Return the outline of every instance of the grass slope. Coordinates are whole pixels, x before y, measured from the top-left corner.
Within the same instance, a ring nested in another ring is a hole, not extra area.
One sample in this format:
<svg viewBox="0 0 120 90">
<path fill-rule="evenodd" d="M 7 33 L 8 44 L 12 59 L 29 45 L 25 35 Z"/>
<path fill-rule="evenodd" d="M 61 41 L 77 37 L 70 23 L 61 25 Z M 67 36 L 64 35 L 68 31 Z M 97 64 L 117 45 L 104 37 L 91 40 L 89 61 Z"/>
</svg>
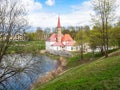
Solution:
<svg viewBox="0 0 120 90">
<path fill-rule="evenodd" d="M 120 88 L 120 56 L 116 56 L 114 57 L 110 57 L 105 59 L 97 60 L 93 62 L 81 65 L 73 68 L 69 70 L 68 71 L 52 80 L 47 83 L 37 87 L 35 90 L 119 90 Z"/>
</svg>

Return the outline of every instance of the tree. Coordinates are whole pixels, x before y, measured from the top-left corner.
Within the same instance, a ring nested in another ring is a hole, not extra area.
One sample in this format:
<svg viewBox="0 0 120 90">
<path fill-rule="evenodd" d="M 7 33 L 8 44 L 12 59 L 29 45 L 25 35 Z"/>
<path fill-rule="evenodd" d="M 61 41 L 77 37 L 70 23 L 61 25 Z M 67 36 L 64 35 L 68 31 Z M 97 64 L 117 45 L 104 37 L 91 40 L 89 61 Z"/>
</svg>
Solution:
<svg viewBox="0 0 120 90">
<path fill-rule="evenodd" d="M 27 61 L 26 64 L 23 65 L 23 68 L 20 62 L 19 64 L 15 63 L 20 61 L 17 58 L 10 61 L 8 57 L 8 60 L 7 58 L 3 59 L 3 55 L 5 57 L 7 49 L 8 49 L 13 41 L 13 39 L 15 35 L 15 34 L 23 32 L 27 27 L 28 29 L 27 25 L 28 26 L 27 20 L 25 19 L 26 13 L 27 15 L 26 10 L 24 6 L 21 2 L 20 0 L 0 0 L 0 88 L 1 86 L 5 87 L 4 82 L 8 80 L 10 78 L 24 71 L 24 70 L 28 70 L 28 68 L 29 68 L 34 64 L 29 62 L 31 62 L 31 60 Z"/>
<path fill-rule="evenodd" d="M 79 28 L 79 31 L 77 33 L 75 38 L 76 40 L 80 45 L 80 50 L 81 60 L 83 60 L 84 56 L 83 58 L 84 49 L 84 45 L 86 41 L 86 37 L 85 30 L 84 32 L 82 28 Z"/>
<path fill-rule="evenodd" d="M 45 28 L 44 33 L 44 38 L 45 40 L 49 37 L 50 33 L 50 28 L 46 27 L 48 28 Z"/>
<path fill-rule="evenodd" d="M 25 18 L 26 14 L 25 8 L 20 4 L 18 3 L 21 3 L 17 0 L 0 0 L 0 4 L 1 2 L 0 7 L 0 34 L 1 32 L 0 37 L 0 64 L 2 60 L 3 55 L 4 56 L 5 55 L 8 48 L 11 43 L 12 42 L 15 35 L 15 34 L 20 33 L 27 28 L 27 22 Z"/>
<path fill-rule="evenodd" d="M 87 36 L 89 37 L 90 35 L 90 27 L 88 26 L 84 26 L 84 30 Z"/>
<path fill-rule="evenodd" d="M 64 34 L 70 34 L 70 31 L 67 29 L 65 29 L 61 32 Z"/>
<path fill-rule="evenodd" d="M 96 48 L 100 48 L 101 50 L 102 55 L 103 53 L 102 43 L 101 32 L 98 32 L 99 28 L 100 27 L 94 27 L 93 30 L 90 31 L 89 42 L 89 44 L 92 50 L 93 54 L 94 57 L 94 52 Z"/>
<path fill-rule="evenodd" d="M 118 46 L 119 49 L 120 47 L 120 27 L 118 26 L 114 26 L 116 27 L 113 27 L 110 31 L 111 34 L 110 39 L 112 45 L 114 46 Z"/>
<path fill-rule="evenodd" d="M 38 27 L 36 32 L 37 40 L 43 40 L 44 39 L 43 35 L 44 36 L 43 30 L 39 27 Z"/>
<path fill-rule="evenodd" d="M 36 32 L 27 32 L 26 35 L 28 41 L 33 41 L 37 40 L 37 37 Z"/>
<path fill-rule="evenodd" d="M 115 5 L 116 0 L 92 0 L 92 2 L 93 8 L 96 14 L 96 16 L 95 18 L 94 16 L 94 21 L 99 21 L 100 24 L 102 28 L 101 30 L 102 34 L 102 38 L 103 42 L 102 45 L 103 43 L 103 49 L 105 57 L 108 57 L 108 50 L 109 44 L 108 27 L 110 23 L 110 20 L 112 20 L 114 16 L 113 17 L 113 13 L 114 11 L 116 6 Z M 99 19 L 97 20 L 95 20 L 95 19 Z"/>
<path fill-rule="evenodd" d="M 32 57 L 36 57 L 31 54 L 25 54 L 27 55 L 19 54 L 14 54 L 12 55 L 8 55 L 4 56 L 2 63 L 0 65 L 0 90 L 2 89 L 3 90 L 7 90 L 6 84 L 10 85 L 9 84 L 11 83 L 9 83 L 9 79 L 13 78 L 12 79 L 12 80 L 18 82 L 16 83 L 22 84 L 18 81 L 21 81 L 18 79 L 21 79 L 22 75 L 24 75 L 28 77 L 28 79 L 32 80 L 33 79 L 35 78 L 31 76 L 36 75 L 37 75 L 37 72 L 38 74 L 41 70 L 41 68 L 39 66 L 41 62 L 40 60 L 34 60 L 36 59 Z M 25 87 L 23 84 L 22 87 Z M 11 87 L 12 89 L 12 86 Z"/>
</svg>

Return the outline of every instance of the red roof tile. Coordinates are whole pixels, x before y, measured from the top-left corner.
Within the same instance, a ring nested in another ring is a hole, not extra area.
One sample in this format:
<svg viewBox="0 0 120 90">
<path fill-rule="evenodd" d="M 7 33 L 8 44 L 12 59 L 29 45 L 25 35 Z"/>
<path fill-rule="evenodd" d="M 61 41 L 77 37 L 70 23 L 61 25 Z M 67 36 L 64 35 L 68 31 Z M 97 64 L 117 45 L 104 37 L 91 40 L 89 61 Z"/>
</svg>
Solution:
<svg viewBox="0 0 120 90">
<path fill-rule="evenodd" d="M 65 34 L 63 38 L 62 37 L 62 41 L 74 41 L 70 35 L 71 34 Z"/>
<path fill-rule="evenodd" d="M 56 41 L 57 37 L 57 33 L 56 35 L 55 33 L 51 35 L 49 39 L 48 37 L 48 41 Z"/>
</svg>

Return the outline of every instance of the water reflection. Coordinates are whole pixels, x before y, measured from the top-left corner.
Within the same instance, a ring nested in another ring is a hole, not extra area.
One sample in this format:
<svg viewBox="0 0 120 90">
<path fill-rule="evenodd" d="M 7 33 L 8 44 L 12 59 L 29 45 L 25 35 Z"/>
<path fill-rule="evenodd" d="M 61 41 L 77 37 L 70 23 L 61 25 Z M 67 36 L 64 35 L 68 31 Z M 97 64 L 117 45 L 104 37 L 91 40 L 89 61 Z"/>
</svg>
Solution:
<svg viewBox="0 0 120 90">
<path fill-rule="evenodd" d="M 37 79 L 40 75 L 44 75 L 47 71 L 48 72 L 52 70 L 54 70 L 58 67 L 58 63 L 57 60 L 53 60 L 50 58 L 44 55 L 42 55 L 32 56 L 31 54 L 23 55 L 17 54 L 19 55 L 13 54 L 15 55 L 10 55 L 4 56 L 3 60 L 3 64 L 4 66 L 6 65 L 7 67 L 8 63 L 10 66 L 10 64 L 13 65 L 12 68 L 20 67 L 21 68 L 25 68 L 22 72 L 18 73 L 13 77 L 12 77 L 6 81 L 4 83 L 7 90 L 25 90 L 29 89 L 30 85 L 37 80 Z M 13 64 L 14 62 L 14 66 Z M 2 87 L 1 88 L 2 90 Z"/>
</svg>

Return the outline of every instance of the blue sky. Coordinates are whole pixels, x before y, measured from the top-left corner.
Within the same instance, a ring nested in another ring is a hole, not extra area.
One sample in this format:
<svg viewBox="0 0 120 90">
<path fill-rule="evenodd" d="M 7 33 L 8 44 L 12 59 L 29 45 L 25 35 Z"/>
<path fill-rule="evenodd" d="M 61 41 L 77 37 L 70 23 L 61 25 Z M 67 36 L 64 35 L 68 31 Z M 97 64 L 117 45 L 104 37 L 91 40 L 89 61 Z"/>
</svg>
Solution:
<svg viewBox="0 0 120 90">
<path fill-rule="evenodd" d="M 51 6 L 50 6 L 46 4 L 45 5 L 45 0 L 37 0 L 39 3 L 40 1 L 43 6 L 43 11 L 46 12 L 54 12 L 60 14 L 66 14 L 71 12 L 72 11 L 71 8 L 72 5 L 79 5 L 86 0 L 54 0 L 54 4 Z"/>
<path fill-rule="evenodd" d="M 43 28 L 48 27 L 56 27 L 57 25 L 57 19 L 59 15 L 61 20 L 61 25 L 66 27 L 69 26 L 83 26 L 87 25 L 91 26 L 92 25 L 91 20 L 91 15 L 95 13 L 94 12 L 91 6 L 91 0 L 24 0 L 22 1 L 27 2 L 27 5 L 26 5 L 29 10 L 28 21 L 29 19 L 29 24 L 33 27 L 39 27 Z M 120 15 L 120 9 L 119 7 L 116 13 Z M 120 0 L 116 0 L 118 1 L 119 4 L 120 2 Z"/>
</svg>

